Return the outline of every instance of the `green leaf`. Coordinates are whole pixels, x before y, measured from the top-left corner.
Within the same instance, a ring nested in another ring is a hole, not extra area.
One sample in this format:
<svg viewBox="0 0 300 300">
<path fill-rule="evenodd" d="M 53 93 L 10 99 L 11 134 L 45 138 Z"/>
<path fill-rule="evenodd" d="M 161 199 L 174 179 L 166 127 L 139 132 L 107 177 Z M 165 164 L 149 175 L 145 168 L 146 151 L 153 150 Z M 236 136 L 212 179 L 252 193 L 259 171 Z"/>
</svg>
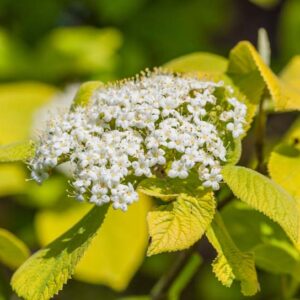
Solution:
<svg viewBox="0 0 300 300">
<path fill-rule="evenodd" d="M 234 243 L 226 229 L 224 224 L 220 215 L 216 214 L 211 226 L 207 232 L 207 236 L 210 242 L 216 250 L 218 255 L 213 264 L 213 271 L 220 282 L 225 286 L 230 287 L 234 279 L 235 279 L 241 282 L 241 290 L 244 295 L 249 296 L 256 294 L 259 290 L 259 285 L 255 268 L 253 254 L 249 252 L 241 252 Z"/>
<path fill-rule="evenodd" d="M 146 295 L 144 296 L 131 296 L 119 298 L 116 300 L 151 300 L 151 297 Z"/>
<path fill-rule="evenodd" d="M 79 280 L 93 284 L 104 284 L 115 290 L 120 291 L 126 288 L 145 257 L 145 252 L 148 242 L 148 232 L 146 220 L 146 215 L 150 209 L 151 203 L 149 197 L 140 195 L 139 201 L 131 205 L 126 213 L 110 208 L 107 213 L 104 221 L 98 233 L 90 247 L 86 250 L 85 255 L 76 267 L 74 277 Z M 73 224 L 83 216 L 89 208 L 90 204 L 76 203 L 64 210 L 45 210 L 38 213 L 35 220 L 35 226 L 38 238 L 42 245 L 45 245 L 65 231 Z"/>
<path fill-rule="evenodd" d="M 300 150 L 300 117 L 298 117 L 294 122 L 288 131 L 285 135 L 283 140 L 282 142 L 291 146 L 292 146 L 297 149 Z"/>
<path fill-rule="evenodd" d="M 26 82 L 19 82 L 21 83 L 0 84 L 0 103 L 1 107 L 0 116 L 0 145 L 13 143 L 25 140 L 29 137 L 31 128 L 33 113 L 40 107 L 45 104 L 57 93 L 57 89 L 51 86 L 42 83 Z"/>
<path fill-rule="evenodd" d="M 122 37 L 119 31 L 113 28 L 97 28 L 86 26 L 70 26 L 72 27 L 63 26 L 53 30 L 45 37 L 40 45 L 39 50 L 35 56 L 36 62 L 39 66 L 38 70 L 34 70 L 33 74 L 42 78 L 46 78 L 42 71 L 47 75 L 46 79 L 55 80 L 60 82 L 66 78 L 89 78 L 93 77 L 110 78 L 115 70 L 118 60 L 117 52 L 122 44 Z"/>
<path fill-rule="evenodd" d="M 298 105 L 299 103 L 297 94 L 286 84 L 277 77 L 265 63 L 252 44 L 246 41 L 243 41 L 239 43 L 231 50 L 227 74 L 246 96 L 253 105 L 257 105 L 262 97 L 266 88 L 274 102 L 276 110 L 281 111 L 285 111 L 299 109 Z"/>
<path fill-rule="evenodd" d="M 158 198 L 164 201 L 169 201 L 174 200 L 182 193 L 186 193 L 195 195 L 202 192 L 204 188 L 200 185 L 200 181 L 197 174 L 191 174 L 188 178 L 184 179 L 172 178 L 148 178 L 140 182 L 138 186 L 138 190 L 144 194 L 153 197 Z"/>
<path fill-rule="evenodd" d="M 300 176 L 300 118 L 298 118 L 293 124 L 284 137 L 281 144 L 275 147 L 270 156 L 268 164 L 268 168 L 270 176 L 273 180 L 281 186 L 292 196 L 300 203 L 300 192 L 299 188 Z"/>
<path fill-rule="evenodd" d="M 77 92 L 73 101 L 72 107 L 74 110 L 74 107 L 79 106 L 86 106 L 89 102 L 91 97 L 96 89 L 100 87 L 100 86 L 104 84 L 98 81 L 90 81 L 82 84 Z"/>
<path fill-rule="evenodd" d="M 188 194 L 180 194 L 176 200 L 167 205 L 160 206 L 158 210 L 156 211 L 149 212 L 147 218 L 151 242 L 148 249 L 147 255 L 152 255 L 160 253 L 181 250 L 188 248 L 201 238 L 207 228 L 212 220 L 215 210 L 215 200 L 212 193 L 208 192 L 196 196 L 192 196 Z"/>
<path fill-rule="evenodd" d="M 208 53 L 202 52 L 197 52 L 195 53 L 189 54 L 170 61 L 170 62 L 166 63 L 163 67 L 167 69 L 175 72 L 192 73 L 196 73 L 201 75 L 205 74 L 212 75 L 222 74 L 225 73 L 228 64 L 227 60 L 223 57 L 216 55 Z"/>
<path fill-rule="evenodd" d="M 268 272 L 275 274 L 288 274 L 293 276 L 299 278 L 300 261 L 300 257 L 298 252 L 289 244 L 283 241 L 272 241 L 272 242 L 265 244 L 258 245 L 254 250 L 255 260 L 257 266 L 262 269 Z"/>
<path fill-rule="evenodd" d="M 20 142 L 6 145 L 0 146 L 0 163 L 7 162 L 25 161 L 31 158 L 34 154 L 34 143 L 30 141 L 25 141 L 27 142 Z"/>
<path fill-rule="evenodd" d="M 283 83 L 289 90 L 291 94 L 292 95 L 287 104 L 290 109 L 296 110 L 300 110 L 300 55 L 293 57 L 287 65 L 282 71 L 280 74 L 280 78 Z"/>
<path fill-rule="evenodd" d="M 261 98 L 263 93 L 266 86 L 270 89 L 271 94 L 274 95 L 278 92 L 276 77 L 263 61 L 252 44 L 246 41 L 242 41 L 235 46 L 230 52 L 228 70 L 227 68 L 227 73 L 233 81 L 241 90 L 254 105 L 258 104 Z"/>
<path fill-rule="evenodd" d="M 251 2 L 263 8 L 268 9 L 272 8 L 277 5 L 278 5 L 279 1 L 280 0 L 248 0 Z"/>
<path fill-rule="evenodd" d="M 289 274 L 295 277 L 299 266 L 299 253 L 291 243 L 279 225 L 273 222 L 264 215 L 254 210 L 244 203 L 236 200 L 227 205 L 222 211 L 222 217 L 226 225 L 227 230 L 234 241 L 242 251 L 253 251 L 256 265 L 260 268 L 268 272 L 275 274 Z"/>
<path fill-rule="evenodd" d="M 299 42 L 300 30 L 300 20 L 299 16 L 300 10 L 300 2 L 297 0 L 289 0 L 282 3 L 283 5 L 280 10 L 280 16 L 278 24 L 279 35 L 278 35 L 280 43 L 280 55 L 283 61 L 289 59 L 294 55 L 299 54 L 300 40 Z"/>
<path fill-rule="evenodd" d="M 227 152 L 228 153 L 227 156 L 226 164 L 234 165 L 238 163 L 240 159 L 242 152 L 242 143 L 240 139 L 235 139 L 233 144 L 233 148 L 228 147 Z"/>
<path fill-rule="evenodd" d="M 300 191 L 299 187 L 300 179 L 300 150 L 299 150 L 292 146 L 284 144 L 281 144 L 275 148 L 275 150 L 271 153 L 270 158 L 268 163 L 268 167 L 269 173 L 271 178 L 288 192 L 291 196 L 300 201 Z"/>
<path fill-rule="evenodd" d="M 268 218 L 268 217 L 254 209 L 245 203 L 235 199 L 223 208 L 221 214 L 226 226 L 226 227 L 232 238 L 242 251 L 254 251 L 255 247 L 261 244 L 268 244 L 275 240 L 279 241 L 290 242 L 288 237 L 279 225 Z"/>
<path fill-rule="evenodd" d="M 243 167 L 233 166 L 225 166 L 222 172 L 224 180 L 238 198 L 257 210 L 263 213 L 271 219 L 279 224 L 299 250 L 300 247 L 299 238 L 299 209 L 296 200 L 292 197 L 273 181 L 257 172 Z"/>
<path fill-rule="evenodd" d="M 24 168 L 17 164 L 7 163 L 9 164 L 1 164 L 0 167 L 0 196 L 13 195 L 21 193 L 23 193 L 26 187 L 26 183 L 25 180 L 26 176 L 26 172 Z"/>
<path fill-rule="evenodd" d="M 25 244 L 23 242 L 10 232 L 4 229 L 0 229 L 0 261 L 12 269 L 15 269 L 21 265 L 29 256 L 29 250 Z"/>
<path fill-rule="evenodd" d="M 176 182 L 171 179 L 170 181 L 168 178 L 161 179 L 157 178 L 150 178 L 143 180 L 139 183 L 138 190 L 139 191 L 144 194 L 152 197 L 159 198 L 164 201 L 168 201 L 176 199 L 179 194 L 178 187 L 180 190 L 180 184 L 179 186 L 174 183 Z"/>
<path fill-rule="evenodd" d="M 17 294 L 27 300 L 47 300 L 57 293 L 72 275 L 77 264 L 89 245 L 91 241 L 95 236 L 104 219 L 108 206 L 108 205 L 92 208 L 89 213 L 84 216 L 81 220 L 65 233 L 50 244 L 37 252 L 26 261 L 13 275 L 11 283 L 13 288 Z"/>
<path fill-rule="evenodd" d="M 2 162 L 16 160 L 16 158 L 26 159 L 31 150 L 26 141 L 24 144 L 18 142 L 28 140 L 30 133 L 33 115 L 37 109 L 49 101 L 58 90 L 50 85 L 34 82 L 19 82 L 19 83 L 0 84 L 0 103 L 1 107 L 0 116 L 0 158 Z M 12 164 L 0 164 L 0 195 L 16 194 L 24 191 L 26 174 L 22 165 Z M 1 30 L 0 32 L 0 40 L 1 38 Z M 15 150 L 14 146 L 17 146 Z"/>
</svg>

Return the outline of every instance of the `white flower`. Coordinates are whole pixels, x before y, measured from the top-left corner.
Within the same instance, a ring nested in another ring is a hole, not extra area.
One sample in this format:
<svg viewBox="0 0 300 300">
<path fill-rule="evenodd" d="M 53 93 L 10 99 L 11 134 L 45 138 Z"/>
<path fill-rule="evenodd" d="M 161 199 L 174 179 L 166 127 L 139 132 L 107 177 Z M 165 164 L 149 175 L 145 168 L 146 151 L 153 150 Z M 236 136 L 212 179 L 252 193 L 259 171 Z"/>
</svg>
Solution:
<svg viewBox="0 0 300 300">
<path fill-rule="evenodd" d="M 228 135 L 236 138 L 243 134 L 247 110 L 246 106 L 233 96 L 233 90 L 222 82 L 202 81 L 196 78 L 164 73 L 154 72 L 142 77 L 126 81 L 115 85 L 103 86 L 93 94 L 87 107 L 78 107 L 66 113 L 59 114 L 52 120 L 37 144 L 36 154 L 30 163 L 32 178 L 40 183 L 48 177 L 52 169 L 62 162 L 72 162 L 73 187 L 75 191 L 75 197 L 80 201 L 87 200 L 98 205 L 111 202 L 114 208 L 126 211 L 128 206 L 139 198 L 129 179 L 133 178 L 135 184 L 145 177 L 154 177 L 156 167 L 164 168 L 168 177 L 186 179 L 193 171 L 198 171 L 200 185 L 217 190 L 222 179 L 221 168 L 226 160 L 228 144 L 232 142 Z"/>
<path fill-rule="evenodd" d="M 186 167 L 183 162 L 179 161 L 174 161 L 172 164 L 172 166 L 168 173 L 168 176 L 172 178 L 178 177 L 182 179 L 184 179 L 188 177 L 188 171 Z"/>
</svg>

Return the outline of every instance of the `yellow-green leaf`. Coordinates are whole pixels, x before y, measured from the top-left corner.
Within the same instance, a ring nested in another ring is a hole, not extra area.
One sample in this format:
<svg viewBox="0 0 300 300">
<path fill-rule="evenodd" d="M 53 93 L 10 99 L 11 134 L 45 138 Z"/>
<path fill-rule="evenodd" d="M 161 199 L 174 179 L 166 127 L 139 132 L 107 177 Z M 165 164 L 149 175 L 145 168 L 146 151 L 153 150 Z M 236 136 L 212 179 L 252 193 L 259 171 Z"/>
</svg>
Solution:
<svg viewBox="0 0 300 300">
<path fill-rule="evenodd" d="M 159 198 L 162 200 L 167 201 L 174 200 L 178 196 L 178 192 L 177 191 L 172 184 L 171 185 L 169 179 L 149 178 L 140 182 L 138 188 L 139 191 L 144 194 L 152 197 Z M 178 186 L 176 187 L 180 187 L 180 185 Z"/>
<path fill-rule="evenodd" d="M 203 188 L 200 184 L 200 179 L 199 181 L 198 174 L 194 173 L 189 176 L 189 177 L 185 179 L 171 178 L 148 178 L 140 182 L 138 186 L 138 190 L 144 194 L 152 197 L 159 198 L 164 201 L 168 201 L 176 199 L 179 194 L 183 193 L 187 193 L 195 195 L 203 192 Z"/>
<path fill-rule="evenodd" d="M 0 146 L 9 147 L 7 148 L 1 148 L 5 151 L 0 151 L 1 160 L 12 160 L 12 153 L 6 151 L 9 150 L 14 150 L 14 156 L 22 154 L 20 158 L 25 158 L 28 149 L 26 145 L 25 148 L 20 151 L 22 147 L 20 143 L 16 150 L 12 147 L 6 145 L 26 140 L 29 138 L 31 127 L 32 118 L 35 111 L 41 106 L 51 99 L 57 90 L 53 87 L 45 84 L 32 82 L 25 82 L 21 83 L 0 84 L 0 103 L 1 107 L 0 116 Z M 21 192 L 25 186 L 25 174 L 24 167 L 16 164 L 6 165 L 1 164 L 0 169 L 0 195 L 7 195 L 13 193 L 13 194 Z"/>
<path fill-rule="evenodd" d="M 298 95 L 283 81 L 279 80 L 279 79 L 264 62 L 252 44 L 246 41 L 243 41 L 239 43 L 231 50 L 227 74 L 231 77 L 233 81 L 241 90 L 253 104 L 258 104 L 266 88 L 274 102 L 276 110 L 281 111 L 299 109 L 298 104 Z"/>
<path fill-rule="evenodd" d="M 110 208 L 98 234 L 95 238 L 92 244 L 87 250 L 84 256 L 76 268 L 74 277 L 85 282 L 96 284 L 104 284 L 118 291 L 125 289 L 139 267 L 144 258 L 148 240 L 148 233 L 146 221 L 146 215 L 150 208 L 151 202 L 147 196 L 140 196 L 139 201 L 131 205 L 126 213 Z M 45 210 L 38 213 L 35 221 L 35 225 L 38 237 L 43 246 L 63 232 L 78 220 L 86 211 L 91 205 L 80 203 L 65 210 L 60 211 L 50 210 Z"/>
<path fill-rule="evenodd" d="M 270 156 L 268 164 L 268 168 L 270 176 L 273 180 L 281 186 L 290 194 L 300 202 L 300 191 L 299 187 L 300 179 L 300 118 L 298 118 L 293 124 L 284 137 L 281 144 L 275 147 Z"/>
<path fill-rule="evenodd" d="M 25 179 L 26 177 L 26 173 L 24 168 L 17 164 L 1 164 L 0 169 L 0 196 L 2 196 L 14 194 L 18 194 L 24 191 L 26 184 Z"/>
<path fill-rule="evenodd" d="M 269 173 L 272 179 L 282 187 L 293 197 L 300 201 L 300 190 L 299 186 L 300 182 L 300 151 L 292 146 L 282 144 L 275 148 L 275 150 L 271 153 L 269 161 L 268 166 Z"/>
<path fill-rule="evenodd" d="M 21 142 L 0 146 L 0 163 L 7 162 L 25 161 L 32 157 L 34 153 L 34 146 L 33 142 L 29 141 L 24 141 L 26 142 Z"/>
<path fill-rule="evenodd" d="M 287 102 L 286 105 L 290 110 L 300 110 L 300 56 L 296 56 L 291 59 L 291 60 L 283 70 L 280 75 L 281 80 L 286 87 L 290 92 L 292 96 L 290 98 Z"/>
<path fill-rule="evenodd" d="M 158 210 L 150 212 L 149 213 L 147 218 L 151 240 L 147 253 L 149 256 L 163 252 L 167 252 L 181 250 L 188 248 L 200 239 L 211 222 L 213 218 L 215 210 L 215 200 L 212 193 L 208 192 L 196 196 L 192 196 L 187 194 L 180 194 L 176 200 L 167 205 L 160 206 Z"/>
<path fill-rule="evenodd" d="M 24 82 L 22 83 L 13 83 L 0 85 L 0 103 L 1 107 L 0 116 L 0 145 L 8 144 L 25 140 L 28 138 L 30 132 L 33 113 L 41 106 L 51 99 L 51 97 L 58 91 L 53 87 L 45 84 L 32 82 Z"/>
<path fill-rule="evenodd" d="M 257 172 L 243 167 L 233 166 L 225 166 L 222 172 L 224 180 L 237 197 L 255 209 L 263 213 L 271 219 L 279 224 L 289 237 L 299 250 L 300 249 L 299 234 L 299 230 L 300 218 L 298 205 L 295 199 L 273 181 Z"/>
<path fill-rule="evenodd" d="M 166 63 L 163 67 L 169 70 L 176 72 L 190 73 L 194 73 L 202 75 L 219 75 L 225 73 L 228 63 L 224 57 L 208 53 L 202 52 L 197 52 L 195 53 L 189 54 L 170 61 L 170 62 Z"/>
<path fill-rule="evenodd" d="M 207 232 L 207 236 L 210 242 L 217 251 L 217 257 L 213 263 L 213 271 L 220 282 L 225 286 L 230 287 L 234 279 L 235 279 L 241 282 L 241 290 L 244 295 L 249 296 L 256 294 L 259 290 L 259 284 L 257 280 L 257 276 L 254 263 L 254 257 L 252 253 L 248 252 L 241 252 L 234 243 L 225 227 L 225 226 L 220 215 L 216 214 L 211 226 Z"/>
<path fill-rule="evenodd" d="M 29 256 L 29 250 L 25 244 L 23 242 L 10 232 L 4 229 L 0 229 L 0 261 L 12 269 L 15 269 L 21 265 Z"/>
<path fill-rule="evenodd" d="M 73 101 L 72 107 L 79 106 L 86 106 L 89 102 L 91 97 L 96 89 L 102 85 L 104 83 L 102 83 L 98 81 L 90 81 L 82 84 L 77 92 Z"/>
<path fill-rule="evenodd" d="M 26 261 L 13 275 L 11 283 L 13 288 L 17 295 L 27 300 L 47 300 L 57 293 L 73 274 L 75 267 L 86 250 L 92 240 L 95 236 L 104 219 L 108 206 L 108 205 L 92 208 L 81 220 L 65 233 L 50 244 L 37 252 Z"/>
<path fill-rule="evenodd" d="M 234 82 L 241 90 L 253 104 L 258 104 L 262 96 L 265 87 L 267 86 L 272 96 L 277 96 L 278 92 L 277 81 L 276 77 L 264 62 L 252 44 L 246 41 L 242 41 L 235 46 L 230 52 L 229 63 L 227 73 L 233 80 Z"/>
<path fill-rule="evenodd" d="M 299 150 L 300 150 L 300 117 L 298 117 L 294 122 L 291 127 L 285 135 L 283 141 L 283 143 L 290 145 L 294 147 Z"/>
</svg>

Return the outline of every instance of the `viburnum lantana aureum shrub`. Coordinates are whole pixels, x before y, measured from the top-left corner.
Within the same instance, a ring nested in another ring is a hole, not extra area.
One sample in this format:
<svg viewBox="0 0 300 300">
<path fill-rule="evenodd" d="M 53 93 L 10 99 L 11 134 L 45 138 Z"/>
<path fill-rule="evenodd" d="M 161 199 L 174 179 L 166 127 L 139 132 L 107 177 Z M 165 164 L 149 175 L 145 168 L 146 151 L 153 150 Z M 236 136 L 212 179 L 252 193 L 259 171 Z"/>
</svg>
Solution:
<svg viewBox="0 0 300 300">
<path fill-rule="evenodd" d="M 25 160 L 29 167 L 32 179 L 41 183 L 49 177 L 54 168 L 63 163 L 68 163 L 71 174 L 69 195 L 80 202 L 88 202 L 95 205 L 79 222 L 57 239 L 31 256 L 16 272 L 12 279 L 12 287 L 20 297 L 29 300 L 42 300 L 49 299 L 58 292 L 74 272 L 75 267 L 99 230 L 109 207 L 126 212 L 135 201 L 144 201 L 145 197 L 152 199 L 152 206 L 147 215 L 148 229 L 150 238 L 147 255 L 187 249 L 180 268 L 173 270 L 173 275 L 183 270 L 187 257 L 198 250 L 194 245 L 204 234 L 218 254 L 212 265 L 213 271 L 221 283 L 229 287 L 235 279 L 240 282 L 243 295 L 254 295 L 260 290 L 255 265 L 267 269 L 272 267 L 264 265 L 264 252 L 271 257 L 278 245 L 270 243 L 261 245 L 254 252 L 241 250 L 226 228 L 221 209 L 235 197 L 267 216 L 281 227 L 289 239 L 285 246 L 295 253 L 299 265 L 300 238 L 299 185 L 299 143 L 299 121 L 272 153 L 266 169 L 263 148 L 266 113 L 300 110 L 300 92 L 295 83 L 296 73 L 292 64 L 277 78 L 268 66 L 268 52 L 267 41 L 262 33 L 258 52 L 249 42 L 241 42 L 231 50 L 228 60 L 211 54 L 197 53 L 180 58 L 152 71 L 147 70 L 134 78 L 108 84 L 97 82 L 87 82 L 82 85 L 76 95 L 70 110 L 61 112 L 52 119 L 36 141 L 3 146 L 0 150 L 0 162 Z M 236 166 L 242 153 L 241 142 L 251 127 L 255 117 L 257 157 L 252 169 L 244 166 Z M 168 285 L 161 284 L 152 291 L 152 299 L 163 299 Z M 289 274 L 296 277 L 296 267 L 287 268 Z"/>
</svg>

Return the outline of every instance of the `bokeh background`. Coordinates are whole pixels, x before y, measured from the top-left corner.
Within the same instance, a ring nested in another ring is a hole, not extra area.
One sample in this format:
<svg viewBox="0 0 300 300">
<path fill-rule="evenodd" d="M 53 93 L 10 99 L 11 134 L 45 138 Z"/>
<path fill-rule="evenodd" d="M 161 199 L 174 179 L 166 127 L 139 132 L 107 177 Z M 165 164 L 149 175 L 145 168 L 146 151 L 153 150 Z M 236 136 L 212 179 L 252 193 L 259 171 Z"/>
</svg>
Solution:
<svg viewBox="0 0 300 300">
<path fill-rule="evenodd" d="M 300 0 L 294 0 L 126 0 L 0 0 L 0 144 L 6 144 L 37 135 L 48 111 L 55 113 L 55 107 L 68 106 L 80 82 L 91 80 L 109 81 L 134 75 L 147 67 L 152 68 L 182 55 L 198 51 L 212 52 L 226 57 L 233 46 L 240 40 L 248 40 L 256 44 L 258 28 L 265 27 L 269 34 L 272 51 L 272 67 L 277 73 L 295 55 L 300 53 Z M 146 207 L 139 207 L 132 213 L 131 222 L 118 215 L 119 223 L 112 223 L 106 240 L 101 241 L 79 272 L 76 280 L 72 280 L 56 298 L 64 300 L 116 299 L 134 294 L 145 295 L 176 258 L 176 254 L 161 255 L 143 260 L 146 240 L 143 220 L 135 215 L 145 213 Z M 73 204 L 73 200 L 66 199 L 67 177 L 59 172 L 41 188 L 25 180 L 29 175 L 25 167 L 18 164 L 0 166 L 0 227 L 8 229 L 22 240 L 34 251 L 77 220 L 86 210 Z M 210 266 L 214 253 L 204 248 L 204 260 L 197 274 L 184 291 L 182 299 L 229 300 L 242 299 L 237 283 L 232 289 L 226 289 L 215 279 Z M 262 293 L 250 299 L 280 299 L 280 287 L 283 283 L 281 277 L 260 271 L 259 276 L 262 286 Z M 19 299 L 10 291 L 9 282 L 12 270 L 0 264 L 0 299 Z M 122 241 L 120 245 L 114 245 L 114 263 L 105 265 L 106 257 L 111 249 L 102 250 L 105 242 L 109 243 L 111 235 Z M 116 232 L 129 222 L 127 231 L 131 232 L 131 239 L 125 239 Z M 126 252 L 133 252 L 128 260 Z M 276 131 L 282 129 L 275 124 Z M 138 227 L 141 231 L 133 231 Z"/>
</svg>

